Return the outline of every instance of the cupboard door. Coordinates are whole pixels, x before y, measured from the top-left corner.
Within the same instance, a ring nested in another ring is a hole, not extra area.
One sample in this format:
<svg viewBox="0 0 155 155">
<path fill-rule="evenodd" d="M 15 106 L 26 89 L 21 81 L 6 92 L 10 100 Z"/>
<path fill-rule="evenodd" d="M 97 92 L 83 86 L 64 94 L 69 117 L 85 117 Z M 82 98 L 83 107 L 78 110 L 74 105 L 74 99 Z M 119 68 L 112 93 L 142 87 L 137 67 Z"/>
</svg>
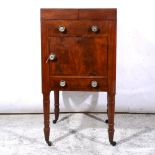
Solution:
<svg viewBox="0 0 155 155">
<path fill-rule="evenodd" d="M 66 75 L 71 76 L 107 76 L 107 66 L 108 46 L 107 37 L 100 37 L 50 37 L 49 40 L 49 56 L 51 53 L 55 55 L 55 59 L 54 60 L 49 62 L 49 68 L 50 76 L 62 76 Z"/>
</svg>

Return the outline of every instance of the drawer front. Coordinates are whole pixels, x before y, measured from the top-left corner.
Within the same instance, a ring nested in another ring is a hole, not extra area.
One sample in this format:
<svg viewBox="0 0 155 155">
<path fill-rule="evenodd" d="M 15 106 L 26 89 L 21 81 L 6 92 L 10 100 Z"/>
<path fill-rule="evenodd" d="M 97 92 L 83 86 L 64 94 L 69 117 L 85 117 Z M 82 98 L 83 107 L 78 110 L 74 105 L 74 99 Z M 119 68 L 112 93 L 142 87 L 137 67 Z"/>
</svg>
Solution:
<svg viewBox="0 0 155 155">
<path fill-rule="evenodd" d="M 67 91 L 71 90 L 76 91 L 84 90 L 85 91 L 107 91 L 107 78 L 102 78 L 104 77 L 99 78 L 93 77 L 78 77 L 80 78 L 76 77 L 75 78 L 69 77 L 50 77 L 50 84 L 51 90 L 60 90 Z"/>
<path fill-rule="evenodd" d="M 47 25 L 48 27 L 48 36 L 74 36 L 89 35 L 93 35 L 97 36 L 105 34 L 107 34 L 108 30 L 108 22 L 106 21 L 84 21 L 86 20 L 80 21 L 59 20 L 57 21 L 49 21 Z M 93 27 L 95 26 L 97 27 L 97 31 L 95 32 L 93 31 Z M 59 31 L 61 30 L 60 27 L 64 27 L 65 28 L 63 32 Z"/>
<path fill-rule="evenodd" d="M 54 54 L 55 55 L 55 59 L 51 61 L 49 61 L 49 72 L 50 76 L 79 76 L 107 76 L 107 69 L 108 45 L 107 37 L 56 37 L 53 37 L 49 38 L 49 55 Z"/>
</svg>

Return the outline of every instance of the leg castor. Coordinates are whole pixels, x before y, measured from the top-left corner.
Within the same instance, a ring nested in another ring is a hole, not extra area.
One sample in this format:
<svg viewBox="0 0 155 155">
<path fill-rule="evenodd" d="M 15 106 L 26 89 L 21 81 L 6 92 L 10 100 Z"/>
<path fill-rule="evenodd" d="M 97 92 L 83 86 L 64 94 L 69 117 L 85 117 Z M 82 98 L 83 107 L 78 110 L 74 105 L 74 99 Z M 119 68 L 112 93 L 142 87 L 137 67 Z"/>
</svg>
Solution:
<svg viewBox="0 0 155 155">
<path fill-rule="evenodd" d="M 108 124 L 108 119 L 106 119 L 105 122 L 106 123 Z"/>
<path fill-rule="evenodd" d="M 47 146 L 51 146 L 52 144 L 52 142 L 51 141 L 47 141 L 45 142 L 49 145 Z"/>
<path fill-rule="evenodd" d="M 53 120 L 53 124 L 56 124 L 57 120 Z"/>
<path fill-rule="evenodd" d="M 117 142 L 113 141 L 109 143 L 113 146 L 117 145 L 116 144 L 116 143 Z"/>
</svg>

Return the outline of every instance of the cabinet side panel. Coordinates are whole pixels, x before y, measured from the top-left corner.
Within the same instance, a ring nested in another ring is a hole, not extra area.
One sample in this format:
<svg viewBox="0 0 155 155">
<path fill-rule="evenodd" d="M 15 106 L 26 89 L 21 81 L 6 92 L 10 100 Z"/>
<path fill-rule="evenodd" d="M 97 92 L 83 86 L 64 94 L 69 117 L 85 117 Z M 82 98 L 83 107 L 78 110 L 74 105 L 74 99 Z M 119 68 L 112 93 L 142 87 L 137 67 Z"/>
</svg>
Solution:
<svg viewBox="0 0 155 155">
<path fill-rule="evenodd" d="M 41 59 L 42 65 L 41 63 L 42 67 L 42 92 L 49 92 L 50 88 L 49 90 L 49 70 L 48 63 L 46 63 L 46 61 L 48 57 L 48 42 L 47 38 L 48 40 L 47 33 L 47 29 L 46 24 L 43 23 L 45 22 L 41 22 L 41 55 L 42 61 Z"/>
<path fill-rule="evenodd" d="M 108 92 L 111 94 L 115 94 L 116 90 L 116 26 L 117 28 L 116 24 L 117 25 L 116 21 L 111 21 L 109 25 L 109 39 L 108 44 L 109 42 L 108 51 Z"/>
</svg>

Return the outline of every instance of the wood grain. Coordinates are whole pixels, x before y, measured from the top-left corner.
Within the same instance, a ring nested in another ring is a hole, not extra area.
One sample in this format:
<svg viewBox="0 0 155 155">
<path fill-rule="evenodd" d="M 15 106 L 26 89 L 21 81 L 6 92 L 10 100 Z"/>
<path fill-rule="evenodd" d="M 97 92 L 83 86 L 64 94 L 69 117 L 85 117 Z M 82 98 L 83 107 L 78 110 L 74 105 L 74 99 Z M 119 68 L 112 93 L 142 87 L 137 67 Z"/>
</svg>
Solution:
<svg viewBox="0 0 155 155">
<path fill-rule="evenodd" d="M 97 37 L 53 37 L 49 39 L 49 44 L 50 48 L 49 50 L 49 54 L 52 53 L 56 54 L 56 60 L 52 61 L 49 62 L 49 72 L 50 76 L 59 75 L 67 75 L 93 76 L 91 75 L 106 76 L 107 74 L 107 67 L 108 47 L 107 38 L 105 37 L 99 37 L 95 36 Z"/>
<path fill-rule="evenodd" d="M 49 95 L 50 91 L 54 91 L 55 103 L 55 117 L 54 124 L 58 120 L 59 114 L 59 91 L 102 91 L 107 92 L 108 107 L 107 111 L 109 120 L 107 120 L 109 126 L 108 130 L 109 136 L 109 141 L 113 146 L 117 144 L 113 141 L 114 135 L 114 122 L 115 104 L 116 82 L 116 48 L 117 16 L 117 9 L 41 9 L 41 34 L 42 78 L 42 84 L 44 115 L 44 127 L 45 139 L 49 146 L 50 145 L 49 136 L 50 129 L 49 126 L 49 120 L 50 104 Z M 52 61 L 47 61 L 49 56 L 53 52 L 57 57 Z M 92 32 L 91 27 L 93 25 L 97 26 L 99 30 L 96 33 Z M 66 30 L 62 33 L 58 31 L 58 26 L 65 26 Z M 97 87 L 93 88 L 91 84 L 92 80 L 97 82 Z M 64 87 L 60 86 L 60 81 L 63 80 L 67 83 Z"/>
<path fill-rule="evenodd" d="M 96 78 L 95 76 L 90 78 L 89 76 L 86 78 L 74 78 L 70 77 L 72 76 L 68 77 L 63 76 L 65 77 L 58 76 L 60 77 L 50 77 L 51 90 L 55 90 L 68 91 L 107 91 L 107 78 Z M 93 88 L 91 85 L 91 81 L 97 81 L 98 85 L 96 88 Z M 60 84 L 61 79 L 66 81 L 66 85 L 65 87 L 61 87 Z"/>
<path fill-rule="evenodd" d="M 46 20 L 61 19 L 77 19 L 78 17 L 78 9 L 51 9 L 45 8 L 47 9 L 41 9 L 41 20 Z"/>
<path fill-rule="evenodd" d="M 91 20 L 73 20 L 69 21 L 63 20 L 56 20 L 58 21 L 53 20 L 52 21 L 48 21 L 46 22 L 48 29 L 48 35 L 51 36 L 61 37 L 72 36 L 94 36 L 94 37 L 98 36 L 107 35 L 108 30 L 109 26 L 109 22 L 105 21 Z M 99 30 L 97 33 L 92 32 L 90 27 L 94 25 L 97 26 Z M 65 26 L 66 30 L 64 33 L 59 32 L 58 29 L 59 26 Z"/>
<path fill-rule="evenodd" d="M 104 20 L 116 20 L 116 14 L 117 10 L 115 9 L 79 9 L 79 19 L 88 19 L 95 20 L 93 19 Z"/>
</svg>

